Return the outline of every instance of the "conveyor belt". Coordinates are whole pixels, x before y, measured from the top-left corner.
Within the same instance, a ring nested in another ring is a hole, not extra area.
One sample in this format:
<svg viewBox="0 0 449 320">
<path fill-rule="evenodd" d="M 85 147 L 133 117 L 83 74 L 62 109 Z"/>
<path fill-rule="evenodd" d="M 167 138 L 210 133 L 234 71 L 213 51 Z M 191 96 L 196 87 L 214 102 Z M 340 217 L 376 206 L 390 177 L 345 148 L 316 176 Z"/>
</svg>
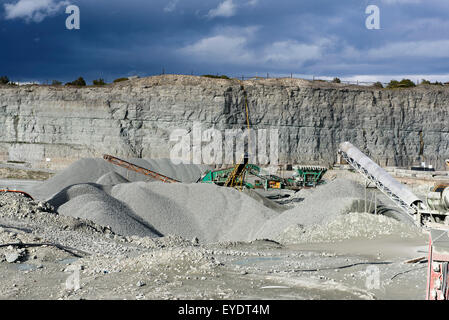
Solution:
<svg viewBox="0 0 449 320">
<path fill-rule="evenodd" d="M 103 158 L 107 161 L 111 163 L 139 173 L 150 176 L 153 178 L 160 180 L 163 182 L 168 183 L 176 183 L 181 181 L 179 181 L 174 179 L 163 175 L 153 171 L 133 164 L 118 158 L 114 157 L 110 155 L 104 155 Z"/>
<path fill-rule="evenodd" d="M 339 154 L 357 171 L 365 177 L 369 181 L 376 185 L 376 187 L 388 197 L 411 218 L 415 221 L 419 206 L 422 202 L 409 188 L 399 182 L 367 156 L 357 148 L 348 142 L 344 142 L 340 146 Z"/>
</svg>

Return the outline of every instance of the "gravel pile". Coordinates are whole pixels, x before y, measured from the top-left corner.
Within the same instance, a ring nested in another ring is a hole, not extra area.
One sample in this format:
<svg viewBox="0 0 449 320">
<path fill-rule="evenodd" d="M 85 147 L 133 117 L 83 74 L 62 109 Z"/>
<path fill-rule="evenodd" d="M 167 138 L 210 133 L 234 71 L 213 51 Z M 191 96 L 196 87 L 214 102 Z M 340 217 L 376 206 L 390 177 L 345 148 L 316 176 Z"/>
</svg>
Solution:
<svg viewBox="0 0 449 320">
<path fill-rule="evenodd" d="M 422 234 L 421 230 L 413 225 L 403 223 L 391 218 L 381 215 L 377 215 L 366 213 L 351 213 L 339 216 L 327 223 L 317 225 L 313 225 L 305 228 L 299 225 L 293 226 L 284 231 L 282 234 L 278 236 L 277 240 L 283 243 L 316 243 L 341 241 L 349 239 L 372 239 L 392 235 L 408 239 L 415 238 Z"/>
<path fill-rule="evenodd" d="M 298 225 L 307 226 L 325 223 L 334 219 L 342 214 L 354 211 L 359 211 L 360 204 L 359 200 L 364 198 L 364 193 L 363 186 L 352 180 L 340 179 L 335 179 L 327 184 L 320 186 L 313 190 L 308 190 L 300 191 L 305 194 L 304 201 L 299 202 L 297 206 L 266 222 L 257 234 L 259 238 L 267 238 L 274 239 L 287 228 Z"/>
<path fill-rule="evenodd" d="M 116 233 L 126 236 L 131 235 L 154 237 L 162 236 L 150 225 L 135 214 L 133 210 L 126 204 L 108 194 L 100 185 L 94 184 L 79 184 L 66 188 L 49 200 L 49 203 L 55 207 L 59 214 L 72 217 L 88 219 L 102 226 L 106 226 Z"/>
<path fill-rule="evenodd" d="M 112 195 L 125 202 L 141 217 L 153 225 L 156 229 L 175 234 L 188 238 L 197 237 L 201 240 L 208 242 L 212 241 L 251 240 L 255 239 L 258 229 L 269 219 L 278 214 L 245 194 L 234 189 L 220 187 L 210 184 L 175 184 L 153 183 L 134 183 L 125 185 L 118 185 L 111 191 Z M 164 203 L 153 210 L 154 199 L 167 200 L 170 205 L 165 205 L 171 212 L 166 214 L 166 209 L 160 209 Z M 150 197 L 151 201 L 138 201 L 138 199 L 146 199 L 143 197 Z M 128 188 L 133 188 L 132 192 L 125 192 Z"/>
<path fill-rule="evenodd" d="M 99 179 L 104 178 L 105 182 L 110 182 L 106 176 L 112 172 L 114 172 L 127 180 L 132 182 L 139 181 L 155 181 L 151 177 L 114 165 L 101 158 L 84 158 L 75 162 L 67 168 L 46 181 L 37 188 L 32 191 L 33 196 L 44 200 L 48 199 L 65 188 L 76 184 L 87 183 L 96 183 Z M 128 159 L 127 161 L 137 165 L 154 171 L 186 183 L 196 182 L 208 168 L 208 166 L 200 165 L 184 165 L 186 164 L 175 165 L 168 159 Z M 118 182 L 118 176 L 113 176 L 113 180 Z"/>
<path fill-rule="evenodd" d="M 352 180 L 338 178 L 315 189 L 303 190 L 293 196 L 305 199 L 291 209 L 283 211 L 285 207 L 265 198 L 253 191 L 243 192 L 210 184 L 184 183 L 169 184 L 156 181 L 148 181 L 148 177 L 111 164 L 101 159 L 84 159 L 77 162 L 45 183 L 41 188 L 46 195 L 55 194 L 48 202 L 62 215 L 90 220 L 97 224 L 110 228 L 114 232 L 124 236 L 157 237 L 174 235 L 189 239 L 197 238 L 205 242 L 230 241 L 249 241 L 257 239 L 275 239 L 287 229 L 298 225 L 303 226 L 322 225 L 337 218 L 341 214 L 361 210 L 360 200 L 364 197 L 363 186 Z M 156 160 L 134 159 L 133 163 L 177 179 L 189 182 L 196 181 L 206 167 L 202 166 L 175 166 L 168 160 Z"/>
<path fill-rule="evenodd" d="M 288 208 L 288 207 L 277 203 L 260 194 L 254 190 L 246 189 L 243 190 L 244 193 L 258 202 L 264 205 L 264 206 L 277 212 L 283 212 L 289 209 Z"/>
<path fill-rule="evenodd" d="M 174 185 L 165 184 L 161 182 L 148 183 L 142 182 L 131 183 L 118 185 L 112 188 L 111 195 L 126 205 L 134 214 L 147 223 L 152 225 L 160 234 L 167 235 L 176 235 L 188 238 L 197 237 L 204 240 L 204 234 L 193 217 L 192 213 L 172 199 L 169 195 L 161 195 L 153 191 L 155 188 L 159 188 L 167 185 L 171 191 Z M 134 235 L 134 232 L 130 232 L 124 235 Z"/>
<path fill-rule="evenodd" d="M 39 213 L 54 213 L 54 208 L 49 203 L 45 202 L 40 202 L 34 201 L 20 193 L 16 193 L 0 192 L 0 217 L 14 217 L 19 219 L 23 219 L 29 217 L 35 217 Z"/>
<path fill-rule="evenodd" d="M 255 239 L 258 230 L 267 220 L 278 214 L 249 196 L 234 189 L 224 188 L 209 184 L 167 184 L 160 182 L 132 182 L 109 187 L 96 184 L 80 184 L 66 188 L 49 200 L 59 213 L 68 216 L 89 219 L 98 224 L 110 227 L 113 232 L 126 236 L 132 235 L 154 237 L 165 235 L 175 235 L 190 239 L 196 237 L 205 242 L 240 240 L 244 241 Z"/>
<path fill-rule="evenodd" d="M 107 173 L 99 178 L 96 182 L 97 184 L 104 185 L 114 185 L 124 183 L 126 183 L 130 181 L 128 180 L 121 175 L 113 171 L 112 171 L 108 173 Z"/>
<path fill-rule="evenodd" d="M 10 193 L 0 193 L 0 242 L 4 244 L 9 242 L 38 243 L 42 242 L 59 244 L 67 247 L 74 248 L 90 253 L 109 253 L 113 254 L 123 250 L 116 242 L 110 239 L 123 239 L 123 237 L 116 235 L 109 229 L 93 222 L 91 220 L 71 217 L 57 214 L 49 203 L 34 201 L 20 194 Z M 15 236 L 9 239 L 2 238 L 2 228 L 4 232 L 3 236 Z"/>
<path fill-rule="evenodd" d="M 67 168 L 46 181 L 34 190 L 32 192 L 33 196 L 42 199 L 48 199 L 65 188 L 76 184 L 85 183 L 94 183 L 102 176 L 114 170 L 113 165 L 108 163 L 102 159 L 98 159 L 86 158 L 87 159 L 82 159 L 72 164 Z"/>
<path fill-rule="evenodd" d="M 131 162 L 134 163 L 138 161 L 142 161 L 142 167 L 147 168 L 154 171 L 183 182 L 184 183 L 193 183 L 197 181 L 205 171 L 212 169 L 210 168 L 212 167 L 205 165 L 183 164 L 175 165 L 172 163 L 170 159 L 131 159 Z"/>
</svg>

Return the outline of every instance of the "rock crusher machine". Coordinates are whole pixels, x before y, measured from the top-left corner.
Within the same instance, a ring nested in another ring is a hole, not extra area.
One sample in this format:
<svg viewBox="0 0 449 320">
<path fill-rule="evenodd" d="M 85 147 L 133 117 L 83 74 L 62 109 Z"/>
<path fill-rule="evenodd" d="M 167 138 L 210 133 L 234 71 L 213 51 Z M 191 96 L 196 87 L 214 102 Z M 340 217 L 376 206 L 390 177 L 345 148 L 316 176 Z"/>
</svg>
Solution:
<svg viewBox="0 0 449 320">
<path fill-rule="evenodd" d="M 294 166 L 295 171 L 294 176 L 301 185 L 305 187 L 314 187 L 325 182 L 322 179 L 324 175 L 327 171 L 327 168 L 320 166 Z"/>
<path fill-rule="evenodd" d="M 295 185 L 286 180 L 274 175 L 264 175 L 261 168 L 244 160 L 240 163 L 232 167 L 207 171 L 197 182 L 200 183 L 212 183 L 220 186 L 252 189 L 258 188 L 262 189 L 282 189 L 288 186 L 292 187 Z M 249 179 L 250 175 L 256 179 Z"/>
<path fill-rule="evenodd" d="M 294 178 L 283 178 L 278 176 L 263 172 L 264 170 L 256 165 L 248 163 L 248 159 L 243 157 L 243 160 L 238 164 L 233 167 L 225 168 L 223 169 L 211 170 L 205 173 L 197 182 L 202 183 L 213 183 L 220 186 L 228 187 L 254 189 L 281 189 L 298 190 L 305 185 L 302 179 Z M 319 179 L 321 179 L 321 174 Z"/>
</svg>

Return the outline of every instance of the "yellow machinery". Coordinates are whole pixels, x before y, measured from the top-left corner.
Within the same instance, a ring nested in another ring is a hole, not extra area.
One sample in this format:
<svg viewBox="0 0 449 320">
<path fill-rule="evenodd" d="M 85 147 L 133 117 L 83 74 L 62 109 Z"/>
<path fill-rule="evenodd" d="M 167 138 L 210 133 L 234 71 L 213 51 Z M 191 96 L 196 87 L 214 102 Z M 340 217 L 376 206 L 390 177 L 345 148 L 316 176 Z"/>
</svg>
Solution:
<svg viewBox="0 0 449 320">
<path fill-rule="evenodd" d="M 226 187 L 234 187 L 238 186 L 239 181 L 243 189 L 243 185 L 244 177 L 246 175 L 248 160 L 248 156 L 245 154 L 240 162 L 235 166 L 233 171 L 232 172 L 228 177 L 224 185 Z"/>
<path fill-rule="evenodd" d="M 249 159 L 248 153 L 245 153 L 239 163 L 235 165 L 234 169 L 225 182 L 224 187 L 238 187 L 238 182 L 240 182 L 240 191 L 243 187 L 244 178 L 247 172 L 247 166 Z M 249 112 L 247 96 L 246 91 L 244 91 L 245 106 L 246 118 L 248 134 L 248 146 L 250 146 L 250 131 Z M 243 83 L 242 86 L 243 89 Z"/>
</svg>

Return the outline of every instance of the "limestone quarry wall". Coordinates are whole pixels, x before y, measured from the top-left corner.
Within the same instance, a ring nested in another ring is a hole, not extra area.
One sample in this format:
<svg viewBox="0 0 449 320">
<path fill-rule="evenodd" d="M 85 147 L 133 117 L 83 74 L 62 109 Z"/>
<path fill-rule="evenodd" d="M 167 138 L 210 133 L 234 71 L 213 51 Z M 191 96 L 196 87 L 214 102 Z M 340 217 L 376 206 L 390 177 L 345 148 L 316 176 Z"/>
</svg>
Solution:
<svg viewBox="0 0 449 320">
<path fill-rule="evenodd" d="M 30 163 L 36 167 L 61 167 L 82 157 L 96 157 L 106 153 L 122 157 L 168 158 L 173 144 L 167 141 L 173 129 L 190 129 L 194 122 L 201 122 L 205 129 L 213 127 L 221 130 L 246 127 L 245 93 L 248 101 L 250 123 L 253 129 L 278 129 L 280 159 L 282 163 L 293 163 L 330 165 L 336 162 L 338 146 L 342 141 L 350 141 L 383 166 L 410 166 L 425 161 L 439 169 L 444 168 L 444 159 L 449 158 L 449 88 L 418 88 L 407 90 L 382 90 L 337 84 L 329 84 L 293 79 L 272 79 L 248 81 L 221 80 L 199 77 L 167 75 L 133 80 L 110 86 L 78 88 L 43 86 L 0 87 L 0 160 L 21 161 Z"/>
</svg>

